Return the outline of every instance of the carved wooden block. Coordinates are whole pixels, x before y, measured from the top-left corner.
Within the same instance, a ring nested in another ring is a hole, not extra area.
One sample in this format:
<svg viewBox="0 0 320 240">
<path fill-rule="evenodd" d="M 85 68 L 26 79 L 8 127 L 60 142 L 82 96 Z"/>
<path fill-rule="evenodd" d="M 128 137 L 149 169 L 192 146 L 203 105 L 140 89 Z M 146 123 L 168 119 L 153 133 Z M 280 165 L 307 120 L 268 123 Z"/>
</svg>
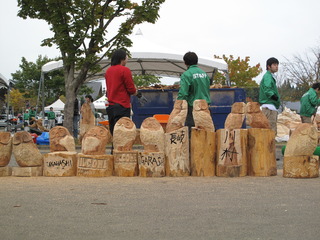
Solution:
<svg viewBox="0 0 320 240">
<path fill-rule="evenodd" d="M 119 119 L 115 125 L 113 135 L 113 145 L 115 150 L 120 151 L 132 151 L 132 147 L 134 142 L 135 142 L 136 136 L 136 127 L 132 120 L 130 118 L 126 117 L 121 117 L 123 118 Z"/>
<path fill-rule="evenodd" d="M 260 104 L 257 102 L 249 102 L 247 103 L 246 112 L 246 123 L 252 128 L 261 128 L 270 129 L 271 127 L 269 121 L 265 115 L 264 115 L 260 109 Z"/>
<path fill-rule="evenodd" d="M 267 129 L 250 128 L 248 131 L 248 175 L 253 176 L 272 176 L 277 175 L 276 157 L 275 150 L 276 150 L 275 145 L 275 133 L 272 129 Z"/>
<path fill-rule="evenodd" d="M 245 110 L 246 104 L 243 102 L 237 102 L 232 105 L 231 113 L 229 114 L 228 115 L 225 122 L 225 129 L 233 130 L 234 129 L 239 129 L 242 127 L 244 119 L 245 119 Z"/>
<path fill-rule="evenodd" d="M 7 166 L 10 161 L 12 152 L 12 138 L 10 133 L 8 132 L 0 132 L 0 167 L 4 167 Z"/>
<path fill-rule="evenodd" d="M 12 174 L 12 168 L 8 166 L 4 166 L 6 167 L 0 167 L 0 177 L 4 177 L 11 176 Z"/>
<path fill-rule="evenodd" d="M 141 142 L 144 147 L 144 151 L 147 152 L 164 152 L 164 131 L 160 123 L 155 118 L 151 117 L 145 119 L 142 123 L 140 130 L 140 136 Z"/>
<path fill-rule="evenodd" d="M 314 156 L 284 156 L 283 165 L 283 177 L 292 178 L 315 178 L 319 177 L 319 156 L 312 155 Z"/>
<path fill-rule="evenodd" d="M 197 99 L 199 100 L 195 100 L 193 104 L 193 112 L 192 112 L 194 120 L 195 126 L 195 127 L 199 129 L 203 129 L 207 131 L 215 131 L 215 127 L 214 127 L 212 118 L 210 113 L 208 103 L 205 101 L 207 100 Z"/>
<path fill-rule="evenodd" d="M 216 137 L 215 132 L 205 130 L 196 128 L 192 128 L 191 133 L 191 176 L 215 176 L 215 166 L 216 144 Z"/>
<path fill-rule="evenodd" d="M 216 131 L 217 141 L 217 173 L 216 171 L 217 176 L 226 177 L 241 177 L 247 175 L 247 164 L 248 158 L 247 151 L 248 137 L 246 129 L 236 129 L 232 130 L 226 129 L 220 129 Z"/>
<path fill-rule="evenodd" d="M 50 150 L 51 152 L 55 152 L 66 151 L 75 152 L 75 145 L 73 136 L 70 134 L 67 128 L 60 126 L 56 126 L 51 129 L 49 133 L 50 139 Z"/>
<path fill-rule="evenodd" d="M 167 125 L 166 126 L 166 133 L 167 133 L 178 130 L 184 126 L 185 124 L 186 119 L 188 110 L 188 105 L 186 100 L 176 100 L 172 111 L 170 114 Z"/>
<path fill-rule="evenodd" d="M 165 157 L 164 152 L 139 152 L 138 155 L 139 175 L 141 177 L 161 177 L 165 176 Z"/>
<path fill-rule="evenodd" d="M 16 160 L 16 161 L 20 167 L 27 167 L 42 166 L 43 157 L 36 145 L 34 143 L 31 136 L 28 132 L 25 131 L 21 131 L 14 134 L 13 141 L 12 140 L 13 146 L 13 154 Z"/>
<path fill-rule="evenodd" d="M 80 113 L 81 111 L 80 128 L 80 135 L 79 139 L 81 143 L 83 137 L 88 130 L 92 127 L 95 126 L 95 117 L 93 113 L 92 112 L 90 104 L 89 104 L 85 102 L 81 107 Z"/>
<path fill-rule="evenodd" d="M 43 168 L 42 166 L 39 166 L 35 167 L 12 167 L 12 176 L 21 177 L 32 177 L 43 176 Z"/>
<path fill-rule="evenodd" d="M 90 177 L 103 177 L 112 176 L 113 172 L 113 165 L 114 157 L 111 155 L 87 155 L 80 153 L 78 155 L 77 176 Z"/>
<path fill-rule="evenodd" d="M 77 153 L 75 152 L 68 152 L 64 151 L 66 152 L 55 152 L 44 154 L 43 175 L 43 176 L 58 177 L 72 176 L 76 176 L 77 164 Z"/>
<path fill-rule="evenodd" d="M 166 175 L 175 177 L 184 176 L 190 176 L 191 168 L 190 170 L 189 147 L 188 127 L 184 127 L 182 128 L 165 134 L 165 141 L 166 171 Z"/>
<path fill-rule="evenodd" d="M 105 153 L 107 144 L 111 141 L 111 135 L 108 130 L 104 127 L 100 126 L 94 126 L 87 131 L 82 140 L 82 153 L 88 155 L 104 155 Z"/>
<path fill-rule="evenodd" d="M 297 127 L 293 132 L 290 137 L 287 144 L 285 151 L 284 156 L 312 156 L 317 146 L 318 139 L 318 135 L 316 127 L 309 123 L 302 123 L 297 126 Z"/>
<path fill-rule="evenodd" d="M 138 176 L 139 172 L 138 163 L 137 157 L 138 159 L 138 152 L 136 151 L 126 151 L 128 152 L 114 150 L 113 152 L 114 160 L 114 176 L 125 177 L 129 177 Z"/>
</svg>

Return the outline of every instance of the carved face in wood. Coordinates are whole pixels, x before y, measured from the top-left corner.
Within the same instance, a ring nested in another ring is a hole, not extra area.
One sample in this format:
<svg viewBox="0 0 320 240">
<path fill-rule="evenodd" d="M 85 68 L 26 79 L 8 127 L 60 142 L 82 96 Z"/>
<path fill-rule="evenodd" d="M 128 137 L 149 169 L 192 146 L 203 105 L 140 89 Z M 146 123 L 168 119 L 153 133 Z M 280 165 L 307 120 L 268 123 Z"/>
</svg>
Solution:
<svg viewBox="0 0 320 240">
<path fill-rule="evenodd" d="M 111 140 L 111 136 L 107 129 L 104 127 L 100 126 L 96 126 L 91 128 L 86 133 L 82 141 L 82 152 L 83 154 L 94 155 L 100 155 L 105 154 L 105 150 L 106 146 L 110 141 Z"/>
<path fill-rule="evenodd" d="M 25 143 L 32 143 L 33 141 L 31 136 L 28 132 L 24 131 L 20 131 L 22 132 L 18 132 L 14 134 L 13 140 L 13 144 L 15 145 L 19 145 Z"/>
<path fill-rule="evenodd" d="M 151 131 L 156 131 L 162 128 L 162 127 L 158 120 L 157 120 L 153 117 L 148 117 L 150 118 L 146 118 L 143 122 L 141 126 L 141 128 L 147 129 Z"/>
<path fill-rule="evenodd" d="M 246 104 L 243 102 L 235 102 L 232 106 L 232 111 L 230 112 L 234 113 L 239 114 L 244 114 L 245 112 L 245 108 Z"/>
<path fill-rule="evenodd" d="M 61 126 L 57 126 L 53 128 L 52 128 L 49 133 L 50 137 L 50 150 L 51 152 L 58 151 L 66 151 L 66 147 L 61 145 L 61 140 L 68 136 L 71 137 L 72 137 L 67 128 Z"/>
<path fill-rule="evenodd" d="M 174 105 L 174 109 L 179 110 L 186 109 L 187 107 L 187 102 L 184 100 L 176 100 Z"/>
<path fill-rule="evenodd" d="M 10 142 L 11 138 L 11 134 L 8 132 L 0 132 L 0 145 L 7 145 L 12 142 Z"/>
<path fill-rule="evenodd" d="M 196 111 L 200 111 L 207 110 L 208 108 L 208 104 L 205 100 L 199 99 L 200 100 L 195 100 L 193 104 L 193 110 Z"/>
<path fill-rule="evenodd" d="M 257 102 L 248 102 L 247 104 L 246 111 L 247 109 L 247 113 L 256 113 L 261 112 L 260 108 L 260 104 Z"/>
<path fill-rule="evenodd" d="M 130 129 L 134 128 L 134 124 L 130 118 L 126 117 L 122 117 L 122 118 L 118 120 L 116 124 L 118 127 L 121 126 L 127 128 L 125 129 Z"/>
</svg>

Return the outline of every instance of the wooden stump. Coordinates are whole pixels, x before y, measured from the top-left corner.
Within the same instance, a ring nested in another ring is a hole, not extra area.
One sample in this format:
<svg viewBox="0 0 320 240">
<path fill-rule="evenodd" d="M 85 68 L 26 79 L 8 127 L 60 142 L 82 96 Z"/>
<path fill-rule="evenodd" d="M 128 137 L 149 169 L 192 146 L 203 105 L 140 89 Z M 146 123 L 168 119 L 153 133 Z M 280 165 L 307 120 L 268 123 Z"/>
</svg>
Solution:
<svg viewBox="0 0 320 240">
<path fill-rule="evenodd" d="M 77 164 L 77 153 L 75 152 L 68 152 L 65 151 L 61 152 L 55 152 L 44 154 L 43 175 L 43 176 L 58 177 L 72 176 L 76 176 Z"/>
<path fill-rule="evenodd" d="M 114 150 L 113 152 L 114 160 L 114 174 L 115 176 L 124 177 L 129 177 L 138 176 L 139 172 L 137 157 L 138 157 L 138 152 L 136 151 L 118 151 Z"/>
<path fill-rule="evenodd" d="M 138 156 L 139 172 L 139 176 L 142 177 L 161 177 L 165 176 L 165 159 L 164 152 L 139 152 Z"/>
<path fill-rule="evenodd" d="M 216 145 L 215 132 L 203 130 L 196 128 L 192 128 L 191 135 L 191 176 L 215 176 L 215 163 Z"/>
<path fill-rule="evenodd" d="M 77 176 L 90 177 L 103 177 L 112 176 L 113 172 L 113 156 L 111 155 L 87 155 L 80 153 L 78 155 Z"/>
<path fill-rule="evenodd" d="M 183 127 L 179 129 L 165 134 L 165 141 L 166 171 L 166 175 L 174 177 L 185 176 L 190 176 L 190 169 L 189 150 L 189 146 L 188 127 Z"/>
<path fill-rule="evenodd" d="M 276 159 L 275 148 L 275 132 L 271 129 L 250 128 L 248 131 L 248 154 L 249 158 L 248 165 L 248 175 L 253 176 L 272 176 L 277 175 Z"/>
<path fill-rule="evenodd" d="M 319 156 L 312 155 L 314 156 L 284 156 L 283 165 L 283 177 L 292 178 L 315 178 L 319 177 Z"/>
<path fill-rule="evenodd" d="M 4 166 L 6 167 L 0 167 L 0 177 L 4 177 L 11 176 L 12 174 L 12 168 L 8 166 Z"/>
<path fill-rule="evenodd" d="M 32 177 L 43 176 L 43 167 L 41 166 L 37 167 L 12 167 L 12 176 L 21 177 Z"/>
<path fill-rule="evenodd" d="M 217 141 L 217 168 L 216 175 L 222 177 L 242 177 L 247 175 L 247 167 L 248 157 L 247 152 L 248 134 L 246 129 L 236 129 L 232 130 L 224 129 L 220 129 L 216 131 Z"/>
</svg>

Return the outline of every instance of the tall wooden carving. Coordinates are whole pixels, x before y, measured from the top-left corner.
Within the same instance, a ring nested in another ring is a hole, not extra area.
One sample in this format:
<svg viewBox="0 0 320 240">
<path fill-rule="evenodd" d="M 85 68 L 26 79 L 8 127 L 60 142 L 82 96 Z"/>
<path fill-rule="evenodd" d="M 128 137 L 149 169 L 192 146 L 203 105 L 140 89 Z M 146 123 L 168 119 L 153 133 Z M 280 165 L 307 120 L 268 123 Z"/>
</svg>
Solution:
<svg viewBox="0 0 320 240">
<path fill-rule="evenodd" d="M 94 114 L 93 114 L 89 103 L 85 103 L 81 106 L 81 110 L 80 129 L 80 134 L 79 139 L 81 143 L 83 137 L 88 130 L 92 127 L 95 126 L 95 118 Z"/>
<path fill-rule="evenodd" d="M 11 169 L 8 165 L 10 161 L 12 153 L 12 138 L 10 133 L 8 132 L 0 132 L 0 177 L 6 176 L 10 176 L 11 174 Z"/>
<path fill-rule="evenodd" d="M 141 142 L 144 147 L 144 151 L 139 152 L 138 156 L 139 172 L 139 176 L 144 177 L 160 177 L 165 176 L 165 167 L 164 144 L 164 132 L 163 128 L 159 122 L 153 117 L 149 117 L 144 120 L 141 126 L 140 131 L 140 136 Z"/>
<path fill-rule="evenodd" d="M 204 100 L 195 100 L 193 107 L 193 116 L 195 123 L 195 127 L 191 131 L 191 176 L 215 176 L 215 159 L 216 147 L 215 130 L 208 106 L 208 103 Z"/>
<path fill-rule="evenodd" d="M 134 176 L 138 176 L 138 171 L 139 173 L 137 158 L 138 153 L 132 149 L 134 143 L 136 138 L 136 127 L 130 118 L 126 117 L 122 117 L 115 125 L 114 129 L 113 138 L 113 143 L 114 149 L 113 153 L 114 157 L 114 175 L 117 176 L 129 177 Z"/>
</svg>

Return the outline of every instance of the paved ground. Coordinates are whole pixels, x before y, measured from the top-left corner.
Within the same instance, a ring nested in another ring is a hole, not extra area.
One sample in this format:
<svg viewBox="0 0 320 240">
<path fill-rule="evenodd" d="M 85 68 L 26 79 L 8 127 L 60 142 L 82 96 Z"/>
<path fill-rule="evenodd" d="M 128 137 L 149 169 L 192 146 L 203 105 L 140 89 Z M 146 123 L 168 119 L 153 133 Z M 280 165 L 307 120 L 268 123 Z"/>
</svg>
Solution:
<svg viewBox="0 0 320 240">
<path fill-rule="evenodd" d="M 320 239 L 320 179 L 288 179 L 282 177 L 282 156 L 278 145 L 277 154 L 280 158 L 278 162 L 278 175 L 273 177 L 258 177 L 224 178 L 219 177 L 147 178 L 134 177 L 130 178 L 111 177 L 103 178 L 63 177 L 58 178 L 46 177 L 34 177 L 30 178 L 8 177 L 0 178 L 0 212 L 1 216 L 0 231 L 0 239 L 6 240 L 21 239 L 25 240 L 62 239 L 86 240 L 115 239 L 248 239 Z"/>
</svg>

